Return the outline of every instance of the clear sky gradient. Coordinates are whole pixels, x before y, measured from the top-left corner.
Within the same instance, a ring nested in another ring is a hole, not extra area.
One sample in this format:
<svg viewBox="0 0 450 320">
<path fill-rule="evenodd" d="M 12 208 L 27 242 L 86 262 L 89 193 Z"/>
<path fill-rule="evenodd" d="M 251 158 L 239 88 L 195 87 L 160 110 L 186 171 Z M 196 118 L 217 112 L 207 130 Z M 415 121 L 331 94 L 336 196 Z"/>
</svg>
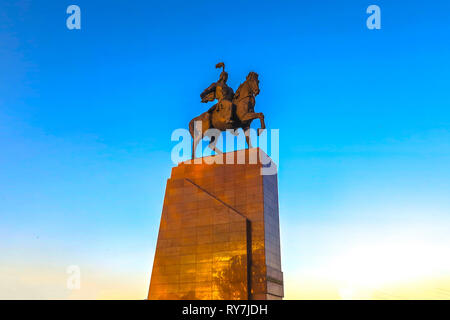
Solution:
<svg viewBox="0 0 450 320">
<path fill-rule="evenodd" d="M 0 298 L 121 298 L 144 299 L 147 295 L 166 181 L 171 169 L 172 130 L 187 127 L 189 120 L 210 107 L 200 102 L 199 93 L 219 76 L 214 64 L 225 61 L 231 86 L 236 89 L 250 70 L 260 73 L 260 91 L 255 110 L 265 113 L 267 127 L 280 130 L 279 189 L 283 271 L 286 299 L 321 298 L 450 298 L 450 61 L 450 1 L 430 1 L 225 1 L 2 1 L 0 10 Z M 66 29 L 66 7 L 72 3 L 81 6 L 81 30 Z M 368 30 L 366 8 L 373 3 L 381 7 L 382 30 Z M 73 264 L 81 268 L 81 290 L 68 290 L 66 268 Z"/>
</svg>

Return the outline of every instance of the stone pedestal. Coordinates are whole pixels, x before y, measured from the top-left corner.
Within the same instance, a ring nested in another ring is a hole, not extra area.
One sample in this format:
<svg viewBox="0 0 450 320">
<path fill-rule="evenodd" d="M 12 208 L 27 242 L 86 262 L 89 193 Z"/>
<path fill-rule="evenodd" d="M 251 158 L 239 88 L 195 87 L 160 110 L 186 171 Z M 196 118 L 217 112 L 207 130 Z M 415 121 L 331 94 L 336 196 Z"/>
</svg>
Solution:
<svg viewBox="0 0 450 320">
<path fill-rule="evenodd" d="M 148 299 L 236 299 L 240 300 L 279 299 L 283 298 L 283 278 L 281 270 L 279 223 L 277 175 L 262 175 L 263 164 L 259 161 L 249 161 L 249 150 L 223 154 L 223 164 L 195 164 L 181 163 L 172 169 L 172 173 L 167 185 L 152 273 Z M 245 152 L 246 158 L 243 164 L 225 164 L 226 157 L 235 156 L 240 152 Z M 209 163 L 221 156 L 212 156 L 202 160 Z M 259 151 L 259 149 L 251 149 L 250 153 Z"/>
</svg>

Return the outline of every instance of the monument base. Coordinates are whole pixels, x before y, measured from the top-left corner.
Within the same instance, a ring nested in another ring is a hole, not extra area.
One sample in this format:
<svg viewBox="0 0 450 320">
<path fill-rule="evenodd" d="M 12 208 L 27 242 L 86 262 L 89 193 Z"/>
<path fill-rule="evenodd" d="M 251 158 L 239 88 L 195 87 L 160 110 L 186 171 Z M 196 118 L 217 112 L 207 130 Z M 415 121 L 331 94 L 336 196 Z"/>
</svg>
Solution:
<svg viewBox="0 0 450 320">
<path fill-rule="evenodd" d="M 234 152 L 234 156 L 244 152 L 247 160 L 242 164 L 210 164 L 214 158 L 222 155 L 203 158 L 203 164 L 181 163 L 172 169 L 171 177 L 168 179 L 150 285 L 148 299 L 181 300 L 202 299 L 227 300 L 231 299 L 246 300 L 282 299 L 283 295 L 283 277 L 281 269 L 277 175 L 262 175 L 263 164 L 259 162 L 249 161 L 249 150 Z M 250 152 L 263 152 L 259 149 L 251 149 Z M 224 159 L 231 154 L 223 154 Z"/>
</svg>

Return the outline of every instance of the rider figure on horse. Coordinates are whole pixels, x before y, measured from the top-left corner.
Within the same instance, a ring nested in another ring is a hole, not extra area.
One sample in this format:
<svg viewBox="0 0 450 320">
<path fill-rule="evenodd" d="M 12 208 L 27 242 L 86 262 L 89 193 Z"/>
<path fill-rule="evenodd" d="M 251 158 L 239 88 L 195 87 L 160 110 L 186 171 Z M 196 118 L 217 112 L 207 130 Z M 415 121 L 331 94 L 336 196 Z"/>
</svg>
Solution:
<svg viewBox="0 0 450 320">
<path fill-rule="evenodd" d="M 218 103 L 208 110 L 209 113 L 218 112 L 221 117 L 226 124 L 231 124 L 233 121 L 233 105 L 232 101 L 234 96 L 234 92 L 232 88 L 227 85 L 228 74 L 225 70 L 225 66 L 223 62 L 216 64 L 216 68 L 223 68 L 223 71 L 221 72 L 219 80 L 211 85 L 200 94 L 201 102 L 206 103 L 210 101 L 218 100 Z"/>
</svg>

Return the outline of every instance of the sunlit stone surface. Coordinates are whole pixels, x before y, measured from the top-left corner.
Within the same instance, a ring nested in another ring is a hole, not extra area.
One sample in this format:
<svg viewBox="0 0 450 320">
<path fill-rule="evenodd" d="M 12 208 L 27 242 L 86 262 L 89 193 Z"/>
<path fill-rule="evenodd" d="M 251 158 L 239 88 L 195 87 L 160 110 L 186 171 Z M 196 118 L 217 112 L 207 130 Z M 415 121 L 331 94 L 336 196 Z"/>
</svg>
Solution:
<svg viewBox="0 0 450 320">
<path fill-rule="evenodd" d="M 249 164 L 247 151 L 246 164 L 190 164 L 182 163 L 172 169 L 172 174 L 167 184 L 148 298 L 150 299 L 281 299 L 283 295 L 283 278 L 281 270 L 277 175 L 261 175 L 261 163 Z"/>
</svg>

